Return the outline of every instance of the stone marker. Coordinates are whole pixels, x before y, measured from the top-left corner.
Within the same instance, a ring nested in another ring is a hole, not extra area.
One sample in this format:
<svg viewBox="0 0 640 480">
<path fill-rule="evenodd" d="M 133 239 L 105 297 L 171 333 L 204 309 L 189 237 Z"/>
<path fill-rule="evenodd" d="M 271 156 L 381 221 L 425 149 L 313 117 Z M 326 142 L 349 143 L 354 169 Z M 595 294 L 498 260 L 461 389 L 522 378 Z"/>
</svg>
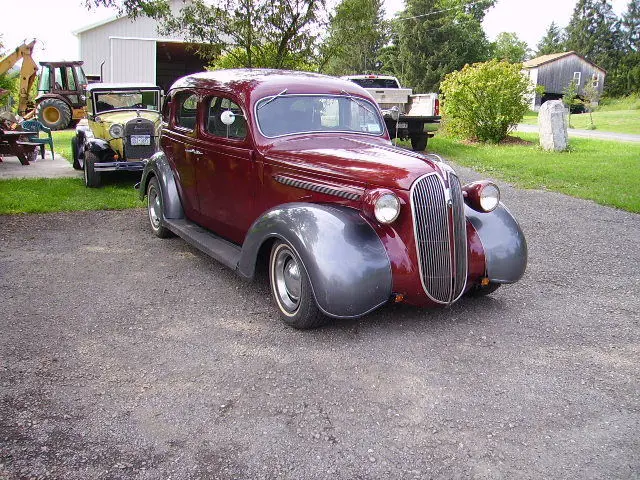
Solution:
<svg viewBox="0 0 640 480">
<path fill-rule="evenodd" d="M 568 127 L 567 113 L 563 102 L 559 100 L 552 100 L 543 103 L 540 109 L 538 117 L 540 142 L 541 147 L 545 150 L 550 151 L 563 151 L 567 149 L 568 143 L 567 125 Z"/>
</svg>

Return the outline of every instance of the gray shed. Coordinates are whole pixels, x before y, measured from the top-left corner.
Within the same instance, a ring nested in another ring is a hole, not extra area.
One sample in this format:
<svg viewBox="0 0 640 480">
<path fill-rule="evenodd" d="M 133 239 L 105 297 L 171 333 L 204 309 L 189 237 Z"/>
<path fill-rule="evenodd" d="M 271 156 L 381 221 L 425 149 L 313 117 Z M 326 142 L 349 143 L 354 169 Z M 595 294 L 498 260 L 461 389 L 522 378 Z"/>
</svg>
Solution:
<svg viewBox="0 0 640 480">
<path fill-rule="evenodd" d="M 548 100 L 559 99 L 563 96 L 563 91 L 571 81 L 576 82 L 579 96 L 588 82 L 592 82 L 602 94 L 606 71 L 592 62 L 573 51 L 540 56 L 523 63 L 523 73 L 527 75 L 534 86 L 544 86 L 545 92 L 542 96 L 536 95 L 531 104 L 532 109 L 537 111 L 542 103 Z"/>
<path fill-rule="evenodd" d="M 184 38 L 175 36 L 165 36 L 158 33 L 158 23 L 149 17 L 140 17 L 133 20 L 127 17 L 114 17 L 114 18 L 78 29 L 73 33 L 79 38 L 80 58 L 84 63 L 85 73 L 104 82 L 143 82 L 158 85 L 165 90 L 178 78 L 185 75 L 205 70 L 205 62 L 196 55 L 195 46 L 186 42 Z M 172 9 L 179 9 L 183 4 L 182 0 L 172 0 Z"/>
</svg>

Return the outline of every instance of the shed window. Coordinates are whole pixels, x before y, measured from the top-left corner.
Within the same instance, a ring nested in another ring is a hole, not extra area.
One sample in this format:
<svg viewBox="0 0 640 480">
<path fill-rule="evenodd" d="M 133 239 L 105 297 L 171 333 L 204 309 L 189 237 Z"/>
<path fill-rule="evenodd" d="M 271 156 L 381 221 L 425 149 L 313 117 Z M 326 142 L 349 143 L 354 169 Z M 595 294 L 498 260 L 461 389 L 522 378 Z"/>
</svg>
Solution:
<svg viewBox="0 0 640 480">
<path fill-rule="evenodd" d="M 599 75 L 598 73 L 594 73 L 592 77 L 592 83 L 594 88 L 597 88 L 599 85 Z"/>
<path fill-rule="evenodd" d="M 574 72 L 573 76 L 573 80 L 576 85 L 579 86 L 580 86 L 581 82 L 581 72 Z"/>
<path fill-rule="evenodd" d="M 193 131 L 195 128 L 197 108 L 197 95 L 186 92 L 176 95 L 177 104 L 175 124 L 179 126 Z"/>
</svg>

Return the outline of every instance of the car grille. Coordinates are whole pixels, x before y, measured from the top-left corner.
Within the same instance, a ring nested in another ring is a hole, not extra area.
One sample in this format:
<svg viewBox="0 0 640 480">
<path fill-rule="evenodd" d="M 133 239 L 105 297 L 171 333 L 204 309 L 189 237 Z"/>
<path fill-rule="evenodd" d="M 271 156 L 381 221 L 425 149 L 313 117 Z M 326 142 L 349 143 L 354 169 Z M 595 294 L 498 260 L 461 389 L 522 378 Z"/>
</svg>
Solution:
<svg viewBox="0 0 640 480">
<path fill-rule="evenodd" d="M 436 173 L 423 176 L 414 183 L 411 192 L 411 201 L 418 259 L 422 284 L 425 292 L 433 301 L 444 304 L 451 304 L 461 295 L 466 285 L 467 267 L 467 252 L 466 221 L 464 213 L 464 202 L 460 182 L 457 176 L 449 173 L 449 189 Z"/>
<path fill-rule="evenodd" d="M 128 160 L 137 160 L 151 157 L 156 151 L 155 127 L 153 121 L 143 118 L 136 118 L 129 121 L 125 126 L 125 158 Z M 150 145 L 131 145 L 131 135 L 150 135 Z"/>
</svg>

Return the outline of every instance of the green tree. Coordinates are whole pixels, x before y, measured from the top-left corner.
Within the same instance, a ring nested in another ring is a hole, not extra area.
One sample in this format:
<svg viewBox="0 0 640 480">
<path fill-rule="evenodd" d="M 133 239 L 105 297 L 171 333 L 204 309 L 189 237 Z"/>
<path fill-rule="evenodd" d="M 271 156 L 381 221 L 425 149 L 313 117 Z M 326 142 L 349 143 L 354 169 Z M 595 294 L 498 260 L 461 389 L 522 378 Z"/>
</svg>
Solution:
<svg viewBox="0 0 640 480">
<path fill-rule="evenodd" d="M 562 102 L 569 111 L 568 122 L 570 127 L 572 128 L 571 121 L 571 112 L 577 108 L 582 103 L 578 96 L 578 86 L 575 81 L 571 80 L 565 87 L 563 90 Z"/>
<path fill-rule="evenodd" d="M 536 46 L 536 56 L 540 56 L 549 54 L 558 53 L 565 51 L 565 42 L 563 30 L 553 21 L 549 26 L 544 36 Z"/>
<path fill-rule="evenodd" d="M 132 17 L 144 15 L 156 18 L 161 23 L 161 32 L 167 34 L 180 34 L 189 41 L 200 45 L 199 52 L 202 57 L 214 61 L 221 53 L 234 60 L 236 66 L 283 68 L 289 64 L 305 63 L 315 55 L 314 46 L 319 34 L 322 14 L 325 8 L 325 0 L 281 0 L 277 2 L 269 0 L 192 0 L 183 4 L 179 11 L 172 11 L 168 0 L 85 0 L 86 5 L 90 7 L 99 5 L 112 6 Z"/>
<path fill-rule="evenodd" d="M 640 0 L 631 0 L 628 4 L 626 12 L 622 16 L 621 26 L 622 48 L 622 55 L 616 67 L 608 72 L 607 79 L 607 92 L 611 95 L 619 95 L 640 94 Z"/>
<path fill-rule="evenodd" d="M 387 27 L 384 17 L 383 0 L 343 0 L 337 6 L 334 14 L 330 17 L 328 35 L 321 49 L 322 57 L 321 70 L 333 75 L 340 75 L 366 73 L 379 70 L 377 62 L 380 51 L 387 39 L 386 31 Z"/>
<path fill-rule="evenodd" d="M 590 129 L 596 129 L 595 125 L 593 121 L 592 113 L 597 107 L 601 95 L 599 89 L 595 85 L 593 81 L 590 81 L 584 86 L 582 94 L 582 103 L 585 109 L 589 113 L 590 123 Z"/>
<path fill-rule="evenodd" d="M 611 70 L 615 68 L 620 57 L 621 48 L 619 22 L 608 0 L 578 0 L 571 18 L 566 30 L 567 34 L 566 44 L 568 49 L 576 51 L 598 65 L 607 70 Z"/>
<path fill-rule="evenodd" d="M 516 33 L 512 32 L 502 32 L 497 35 L 495 42 L 492 45 L 492 58 L 500 60 L 504 60 L 515 63 L 524 61 L 528 54 L 529 50 L 527 43 L 519 39 Z"/>
<path fill-rule="evenodd" d="M 455 136 L 486 142 L 496 143 L 505 138 L 523 117 L 529 108 L 528 95 L 532 94 L 530 82 L 521 72 L 522 64 L 493 60 L 487 62 L 467 65 L 461 70 L 447 74 L 440 86 L 445 99 L 443 103 L 443 120 L 446 131 Z"/>
<path fill-rule="evenodd" d="M 627 6 L 627 10 L 623 15 L 621 23 L 622 27 L 622 31 L 623 41 L 625 49 L 640 52 L 640 0 L 630 0 Z"/>
<path fill-rule="evenodd" d="M 406 7 L 392 23 L 397 55 L 384 66 L 384 70 L 392 72 L 401 79 L 404 84 L 412 87 L 417 93 L 424 92 L 437 91 L 440 83 L 446 74 L 461 68 L 467 64 L 489 59 L 489 43 L 482 27 L 482 22 L 486 10 L 494 4 L 496 0 L 481 0 L 472 4 L 463 0 L 406 0 Z"/>
</svg>

